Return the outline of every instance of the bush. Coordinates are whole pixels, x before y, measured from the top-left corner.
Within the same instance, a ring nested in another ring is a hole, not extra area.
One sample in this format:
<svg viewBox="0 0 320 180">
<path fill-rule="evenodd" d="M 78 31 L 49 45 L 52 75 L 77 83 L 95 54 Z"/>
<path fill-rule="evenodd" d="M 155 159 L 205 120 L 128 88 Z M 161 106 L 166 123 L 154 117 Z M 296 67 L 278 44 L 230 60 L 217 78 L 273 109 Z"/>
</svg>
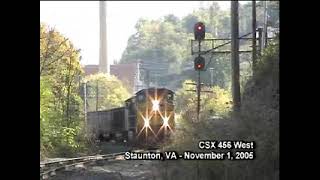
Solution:
<svg viewBox="0 0 320 180">
<path fill-rule="evenodd" d="M 211 95 L 205 108 L 215 108 L 215 113 L 223 116 L 222 119 L 211 120 L 203 117 L 200 122 L 192 122 L 187 114 L 190 105 L 180 104 L 179 107 L 187 107 L 179 111 L 180 116 L 177 116 L 177 130 L 171 146 L 167 146 L 167 149 L 172 149 L 181 151 L 190 150 L 200 151 L 197 146 L 199 140 L 207 139 L 216 140 L 239 140 L 256 141 L 256 147 L 255 151 L 256 157 L 254 161 L 203 161 L 169 162 L 180 166 L 174 171 L 179 171 L 181 175 L 189 168 L 194 174 L 196 169 L 200 169 L 199 174 L 192 179 L 201 177 L 203 179 L 226 179 L 230 180 L 245 179 L 249 180 L 264 179 L 279 179 L 279 73 L 279 50 L 277 45 L 270 45 L 264 52 L 258 63 L 258 73 L 248 81 L 244 89 L 242 100 L 242 105 L 240 113 L 228 113 L 230 107 L 222 102 L 229 102 L 229 95 L 224 95 L 225 91 L 217 87 L 213 90 L 218 97 L 214 100 Z M 178 91 L 177 98 L 189 97 L 185 93 Z M 184 103 L 189 101 L 184 99 L 179 101 Z M 185 179 L 190 179 L 190 175 L 186 175 Z"/>
</svg>

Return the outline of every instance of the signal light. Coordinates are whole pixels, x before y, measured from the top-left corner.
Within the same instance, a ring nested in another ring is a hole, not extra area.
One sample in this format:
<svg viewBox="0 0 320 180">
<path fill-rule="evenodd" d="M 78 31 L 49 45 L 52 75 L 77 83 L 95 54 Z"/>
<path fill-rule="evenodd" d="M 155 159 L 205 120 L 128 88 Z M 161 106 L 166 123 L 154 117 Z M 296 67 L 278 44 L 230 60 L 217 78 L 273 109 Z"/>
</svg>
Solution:
<svg viewBox="0 0 320 180">
<path fill-rule="evenodd" d="M 195 24 L 194 27 L 194 32 L 195 40 L 202 41 L 200 40 L 204 40 L 205 36 L 205 25 L 201 22 L 199 22 Z"/>
<path fill-rule="evenodd" d="M 195 58 L 194 62 L 194 66 L 195 70 L 199 70 L 197 71 L 201 70 L 204 70 L 205 64 L 205 59 L 203 57 L 199 56 Z"/>
</svg>

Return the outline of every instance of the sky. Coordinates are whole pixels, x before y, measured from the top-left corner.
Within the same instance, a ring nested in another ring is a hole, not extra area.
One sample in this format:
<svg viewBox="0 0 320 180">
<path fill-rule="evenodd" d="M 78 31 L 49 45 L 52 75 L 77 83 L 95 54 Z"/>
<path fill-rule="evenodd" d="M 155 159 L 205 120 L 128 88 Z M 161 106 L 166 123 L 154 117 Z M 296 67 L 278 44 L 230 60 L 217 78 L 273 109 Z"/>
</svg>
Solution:
<svg viewBox="0 0 320 180">
<path fill-rule="evenodd" d="M 53 27 L 71 40 L 76 48 L 81 49 L 82 60 L 81 64 L 98 64 L 99 60 L 99 1 L 40 1 L 40 22 L 46 23 L 49 27 Z M 139 18 L 156 19 L 160 18 L 168 14 L 173 14 L 180 18 L 190 13 L 194 10 L 198 9 L 201 5 L 200 1 L 106 1 L 107 15 L 107 58 L 112 65 L 114 60 L 119 61 L 127 45 L 128 38 L 136 32 L 134 26 Z M 230 6 L 230 1 L 220 1 L 219 4 L 222 9 L 228 9 Z M 202 6 L 204 6 L 211 1 L 202 1 Z"/>
</svg>

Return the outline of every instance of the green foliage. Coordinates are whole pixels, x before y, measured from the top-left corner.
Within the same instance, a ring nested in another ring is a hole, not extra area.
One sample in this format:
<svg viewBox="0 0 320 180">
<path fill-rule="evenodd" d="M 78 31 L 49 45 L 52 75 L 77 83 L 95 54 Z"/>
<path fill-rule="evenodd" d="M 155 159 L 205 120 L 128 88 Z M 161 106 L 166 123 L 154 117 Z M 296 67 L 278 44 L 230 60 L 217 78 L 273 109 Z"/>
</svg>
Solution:
<svg viewBox="0 0 320 180">
<path fill-rule="evenodd" d="M 63 36 L 55 29 L 50 29 L 44 24 L 40 24 L 40 148 L 42 157 L 49 156 L 73 155 L 75 153 L 83 150 L 84 146 L 80 142 L 76 140 L 82 129 L 81 122 L 83 121 L 82 106 L 82 100 L 79 95 L 79 83 L 80 77 L 83 71 L 80 65 L 80 51 L 74 48 L 73 44 L 68 39 Z"/>
<path fill-rule="evenodd" d="M 230 110 L 231 104 L 231 96 L 230 92 L 217 86 L 212 87 L 208 87 L 204 89 L 207 91 L 211 91 L 213 93 L 201 93 L 201 114 L 204 114 L 202 118 L 208 118 L 210 115 L 223 116 L 228 114 Z M 190 83 L 196 83 L 191 80 L 187 80 L 182 83 L 182 88 L 176 91 L 176 112 L 182 113 L 182 116 L 186 115 L 190 117 L 191 114 L 196 114 L 197 100 L 197 93 L 187 90 L 194 90 L 196 86 L 194 85 L 190 85 Z"/>
<path fill-rule="evenodd" d="M 202 21 L 206 26 L 206 38 L 231 38 L 230 10 L 222 11 L 214 1 L 211 6 L 197 10 L 180 19 L 170 16 L 156 20 L 142 20 L 137 23 L 137 33 L 129 39 L 127 48 L 121 59 L 122 63 L 140 59 L 144 61 L 155 61 L 169 64 L 170 69 L 169 73 L 173 72 L 177 74 L 168 76 L 167 81 L 171 82 L 175 79 L 183 83 L 176 92 L 176 130 L 172 145 L 168 144 L 167 149 L 181 151 L 190 150 L 199 151 L 197 144 L 200 139 L 254 140 L 257 144 L 256 160 L 252 161 L 233 162 L 227 161 L 204 161 L 172 162 L 177 168 L 168 173 L 172 175 L 180 174 L 179 179 L 197 179 L 194 175 L 195 169 L 199 168 L 202 179 L 277 179 L 279 171 L 279 144 L 278 140 L 279 134 L 279 109 L 279 91 L 278 87 L 279 79 L 279 53 L 277 45 L 272 43 L 263 51 L 262 56 L 258 60 L 258 71 L 252 78 L 251 54 L 240 54 L 242 108 L 240 113 L 230 113 L 232 104 L 230 91 L 231 87 L 231 68 L 230 55 L 223 55 L 217 54 L 213 56 L 207 71 L 201 73 L 201 81 L 205 83 L 211 83 L 210 67 L 214 68 L 213 73 L 213 87 L 205 90 L 213 90 L 212 94 L 201 93 L 201 116 L 199 122 L 195 121 L 197 101 L 196 93 L 187 90 L 194 90 L 196 86 L 184 83 L 194 83 L 197 77 L 193 69 L 189 70 L 184 69 L 193 67 L 193 58 L 190 53 L 190 45 L 189 40 L 193 38 L 193 26 L 195 22 Z M 239 6 L 239 36 L 252 32 L 251 17 L 251 2 Z M 279 1 L 268 1 L 268 12 L 269 17 L 268 26 L 279 27 Z M 257 1 L 257 27 L 263 26 L 263 1 Z M 240 50 L 246 50 L 250 49 L 251 42 L 240 40 Z M 222 50 L 230 50 L 230 45 L 227 45 Z M 210 48 L 207 44 L 203 43 L 202 48 Z M 205 58 L 207 62 L 211 58 L 208 54 Z M 214 114 L 220 118 L 213 118 Z"/>
<path fill-rule="evenodd" d="M 212 112 L 213 115 L 223 116 L 228 114 L 230 110 L 231 106 L 231 100 L 232 98 L 230 92 L 220 88 L 221 87 L 215 86 L 214 87 L 209 89 L 210 90 L 212 90 L 212 94 L 210 93 L 206 94 L 205 99 L 206 102 L 204 108 L 205 106 L 205 110 L 213 111 Z M 206 100 L 207 99 L 209 100 Z"/>
<path fill-rule="evenodd" d="M 188 90 L 195 89 L 195 86 L 189 83 L 196 83 L 191 80 L 187 80 L 182 83 L 182 88 L 176 91 L 176 122 L 177 130 L 173 139 L 173 142 L 165 148 L 181 151 L 188 149 L 189 150 L 197 150 L 197 144 L 200 139 L 209 139 L 215 137 L 212 130 L 214 128 L 212 122 L 212 117 L 223 117 L 227 118 L 231 109 L 231 96 L 230 92 L 217 86 L 205 89 L 213 93 L 201 93 L 201 104 L 200 121 L 196 120 L 197 101 L 197 97 L 196 93 Z"/>
<path fill-rule="evenodd" d="M 113 108 L 123 106 L 124 101 L 130 97 L 131 96 L 120 80 L 118 80 L 115 76 L 99 73 L 101 74 L 90 75 L 84 78 L 87 83 L 88 103 L 88 111 L 95 111 L 96 109 L 97 100 L 96 96 L 98 90 L 98 110 L 104 110 Z"/>
<path fill-rule="evenodd" d="M 257 74 L 258 74 L 256 78 L 258 78 L 262 77 L 272 70 L 273 74 L 278 74 L 279 64 L 278 65 L 279 57 L 279 48 L 278 39 L 275 39 L 275 40 L 271 42 L 268 44 L 268 48 L 264 49 L 264 50 L 262 53 L 262 58 L 261 56 L 258 60 L 257 67 Z"/>
<path fill-rule="evenodd" d="M 145 62 L 155 62 L 167 65 L 169 75 L 160 79 L 161 83 L 169 85 L 168 79 L 189 79 L 194 76 L 193 71 L 184 70 L 193 66 L 193 58 L 190 52 L 190 39 L 193 39 L 193 27 L 196 22 L 201 21 L 206 24 L 206 38 L 231 38 L 230 10 L 222 10 L 216 2 L 212 2 L 207 8 L 198 9 L 182 18 L 178 18 L 171 14 L 155 20 L 141 19 L 136 23 L 136 33 L 129 38 L 127 46 L 119 63 L 126 63 L 135 61 L 139 59 Z M 204 83 L 211 83 L 210 67 L 214 67 L 213 84 L 225 88 L 230 88 L 231 80 L 231 70 L 230 55 L 215 54 L 212 59 L 207 71 L 203 72 L 201 76 Z M 246 34 L 252 31 L 251 19 L 251 2 L 239 6 L 239 27 L 240 35 Z M 275 24 L 279 21 L 278 10 L 279 2 L 268 2 L 268 5 L 271 24 Z M 251 75 L 249 63 L 243 63 L 242 91 L 244 85 Z M 261 26 L 263 22 L 263 8 L 261 2 L 257 2 L 257 27 Z M 249 45 L 251 45 L 250 41 L 240 41 L 241 46 L 240 49 L 250 49 Z M 211 43 L 202 43 L 203 50 L 211 48 Z M 246 56 L 242 58 L 241 56 L 240 62 L 247 62 L 252 58 Z M 220 50 L 230 50 L 230 44 Z M 211 55 L 205 57 L 208 64 Z M 171 87 L 173 89 L 181 88 L 179 86 Z M 221 41 L 214 45 L 225 43 Z M 170 83 L 173 84 L 180 84 L 180 82 Z"/>
<path fill-rule="evenodd" d="M 235 140 L 256 141 L 255 153 L 257 157 L 252 161 L 204 161 L 172 162 L 172 166 L 177 165 L 181 167 L 176 170 L 183 177 L 183 174 L 193 175 L 185 170 L 191 171 L 195 169 L 199 169 L 201 179 L 249 179 L 279 179 L 279 48 L 276 42 L 268 46 L 263 53 L 259 60 L 257 74 L 249 79 L 245 85 L 243 91 L 241 112 L 232 114 L 225 116 L 221 119 L 207 120 L 203 119 L 199 122 L 193 122 L 188 119 L 188 116 L 183 116 L 183 107 L 187 107 L 190 101 L 177 99 L 179 106 L 181 115 L 177 115 L 176 119 L 177 125 L 177 130 L 173 139 L 173 143 L 165 148 L 172 150 L 185 151 L 185 150 L 198 151 L 197 143 L 201 140 L 205 139 L 220 140 Z M 218 88 L 214 89 L 216 95 L 220 97 L 221 107 L 220 112 L 228 111 L 228 107 L 223 106 L 223 102 L 228 101 L 231 95 L 225 95 L 224 90 Z M 177 98 L 182 97 L 186 97 L 187 99 L 193 95 L 186 92 L 179 91 Z M 214 101 L 209 101 L 216 104 L 207 106 L 220 106 Z M 177 172 L 169 172 L 170 175 Z"/>
<path fill-rule="evenodd" d="M 194 90 L 196 86 L 188 84 L 191 83 L 195 83 L 194 81 L 190 80 L 185 80 L 182 84 L 182 88 L 176 91 L 176 107 L 175 107 L 176 112 L 181 112 L 187 109 L 185 109 L 186 104 L 188 106 L 192 106 L 192 108 L 195 104 L 196 93 L 188 90 Z"/>
<path fill-rule="evenodd" d="M 193 33 L 194 24 L 198 22 L 199 20 L 197 16 L 190 14 L 188 15 L 182 19 L 182 27 L 184 28 L 185 32 L 189 33 Z"/>
</svg>

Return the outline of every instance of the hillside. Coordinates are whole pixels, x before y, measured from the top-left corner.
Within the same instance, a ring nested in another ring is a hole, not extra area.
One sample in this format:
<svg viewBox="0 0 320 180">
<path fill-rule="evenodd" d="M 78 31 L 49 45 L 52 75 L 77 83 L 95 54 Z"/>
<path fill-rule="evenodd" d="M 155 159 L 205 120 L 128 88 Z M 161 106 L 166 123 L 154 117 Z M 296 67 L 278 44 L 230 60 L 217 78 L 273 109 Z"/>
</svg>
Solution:
<svg viewBox="0 0 320 180">
<path fill-rule="evenodd" d="M 226 179 L 230 180 L 243 179 L 251 180 L 262 179 L 277 179 L 279 172 L 279 49 L 278 45 L 270 45 L 264 52 L 258 63 L 257 72 L 254 76 L 250 78 L 244 87 L 242 98 L 242 104 L 241 111 L 237 113 L 230 112 L 229 116 L 218 119 L 204 120 L 194 124 L 187 119 L 178 119 L 181 125 L 181 130 L 177 134 L 175 140 L 176 144 L 170 148 L 182 151 L 187 149 L 194 151 L 199 151 L 198 144 L 199 140 L 209 139 L 214 140 L 235 140 L 254 141 L 256 147 L 254 150 L 256 158 L 252 161 L 196 161 L 191 165 L 183 162 L 179 164 L 180 168 L 173 170 L 183 174 L 184 170 L 189 168 L 194 172 L 192 169 L 200 169 L 200 176 L 210 179 Z"/>
</svg>

